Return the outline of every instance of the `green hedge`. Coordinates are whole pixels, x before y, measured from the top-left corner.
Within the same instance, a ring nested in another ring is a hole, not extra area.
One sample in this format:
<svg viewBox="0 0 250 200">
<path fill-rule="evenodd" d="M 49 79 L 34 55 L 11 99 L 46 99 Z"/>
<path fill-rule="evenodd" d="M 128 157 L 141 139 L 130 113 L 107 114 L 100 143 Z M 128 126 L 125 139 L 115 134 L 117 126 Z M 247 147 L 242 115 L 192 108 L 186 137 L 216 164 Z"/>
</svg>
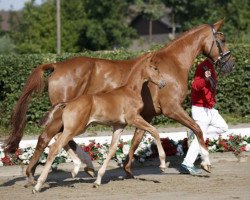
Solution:
<svg viewBox="0 0 250 200">
<path fill-rule="evenodd" d="M 0 111 L 1 125 L 7 126 L 12 110 L 20 94 L 27 77 L 31 72 L 31 70 L 40 64 L 64 60 L 68 58 L 81 55 L 93 57 L 98 57 L 112 59 L 128 59 L 143 53 L 142 52 L 113 51 L 115 52 L 87 52 L 76 54 L 65 54 L 58 56 L 54 54 L 11 55 L 0 55 L 0 105 L 1 113 Z M 229 45 L 233 55 L 236 59 L 236 69 L 230 75 L 223 77 L 219 77 L 218 93 L 217 98 L 217 103 L 216 105 L 222 114 L 230 114 L 236 117 L 248 117 L 250 109 L 250 73 L 249 75 L 250 67 L 249 59 L 250 51 L 250 46 L 242 45 Z M 36 123 L 39 119 L 49 107 L 49 102 L 47 93 L 45 88 L 45 91 L 41 96 L 33 96 L 27 116 L 28 124 Z M 184 103 L 184 107 L 190 112 L 190 104 L 189 93 Z M 155 124 L 166 122 L 166 118 L 158 117 L 154 121 Z M 191 85 L 191 81 L 195 67 L 193 67 L 189 75 L 189 86 Z M 198 59 L 194 62 L 197 63 Z"/>
</svg>

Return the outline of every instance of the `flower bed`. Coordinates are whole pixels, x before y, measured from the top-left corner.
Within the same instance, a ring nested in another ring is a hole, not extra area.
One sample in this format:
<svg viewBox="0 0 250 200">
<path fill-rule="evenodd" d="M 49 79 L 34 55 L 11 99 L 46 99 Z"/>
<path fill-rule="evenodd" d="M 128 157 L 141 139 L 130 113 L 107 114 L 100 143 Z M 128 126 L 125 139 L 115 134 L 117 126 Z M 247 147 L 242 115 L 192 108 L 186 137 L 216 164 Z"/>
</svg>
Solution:
<svg viewBox="0 0 250 200">
<path fill-rule="evenodd" d="M 223 152 L 232 151 L 237 157 L 244 151 L 250 151 L 250 137 L 245 136 L 243 137 L 239 134 L 231 134 L 225 139 L 220 136 L 218 139 L 206 140 L 206 144 L 210 152 Z M 14 165 L 23 164 L 28 164 L 30 159 L 34 152 L 34 148 L 29 147 L 22 149 L 18 149 L 14 155 L 9 156 L 4 154 L 2 149 L 0 149 L 0 166 Z M 80 144 L 83 150 L 89 154 L 92 160 L 97 160 L 99 164 L 102 164 L 107 155 L 109 148 L 109 144 L 105 143 L 101 144 L 93 141 L 88 144 Z M 188 139 L 186 138 L 177 142 L 168 138 L 161 138 L 162 145 L 167 156 L 172 156 L 174 155 L 183 156 L 186 152 L 188 148 Z M 135 154 L 135 158 L 140 162 L 144 162 L 146 159 L 158 156 L 156 145 L 152 138 L 144 138 L 140 144 Z M 129 150 L 130 149 L 131 141 L 124 141 L 120 140 L 115 156 L 113 158 L 119 166 L 124 161 Z M 54 161 L 52 167 L 56 167 L 59 163 L 70 162 L 72 161 L 63 149 L 57 156 Z M 44 164 L 46 160 L 49 150 L 48 146 L 43 153 L 39 160 L 39 164 Z"/>
</svg>

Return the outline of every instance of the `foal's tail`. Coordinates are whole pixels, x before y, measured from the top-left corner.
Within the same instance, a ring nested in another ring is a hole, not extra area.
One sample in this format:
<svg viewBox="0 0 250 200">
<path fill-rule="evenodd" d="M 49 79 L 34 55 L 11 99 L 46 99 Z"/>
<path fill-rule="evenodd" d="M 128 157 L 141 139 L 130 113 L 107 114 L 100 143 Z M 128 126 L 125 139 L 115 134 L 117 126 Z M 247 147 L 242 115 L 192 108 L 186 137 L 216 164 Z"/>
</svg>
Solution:
<svg viewBox="0 0 250 200">
<path fill-rule="evenodd" d="M 26 124 L 26 115 L 28 108 L 28 104 L 32 94 L 36 92 L 37 93 L 42 92 L 42 91 L 44 87 L 44 80 L 43 75 L 45 70 L 50 69 L 54 70 L 55 67 L 54 64 L 43 64 L 35 68 L 29 76 L 26 82 L 22 92 L 12 113 L 11 120 L 10 119 L 11 132 L 8 139 L 5 142 L 5 147 L 4 149 L 5 153 L 14 153 L 18 147 L 21 140 L 23 136 L 24 129 Z"/>
</svg>

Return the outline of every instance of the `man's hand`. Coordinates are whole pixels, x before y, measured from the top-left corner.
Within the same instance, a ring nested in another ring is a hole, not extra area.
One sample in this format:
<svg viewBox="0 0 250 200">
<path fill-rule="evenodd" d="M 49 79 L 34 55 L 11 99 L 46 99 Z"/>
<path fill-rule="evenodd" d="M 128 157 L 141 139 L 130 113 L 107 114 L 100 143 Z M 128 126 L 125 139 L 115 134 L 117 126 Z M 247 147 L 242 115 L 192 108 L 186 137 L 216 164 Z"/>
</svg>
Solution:
<svg viewBox="0 0 250 200">
<path fill-rule="evenodd" d="M 205 73 L 205 77 L 208 81 L 211 76 L 211 71 L 210 70 L 206 70 Z"/>
</svg>

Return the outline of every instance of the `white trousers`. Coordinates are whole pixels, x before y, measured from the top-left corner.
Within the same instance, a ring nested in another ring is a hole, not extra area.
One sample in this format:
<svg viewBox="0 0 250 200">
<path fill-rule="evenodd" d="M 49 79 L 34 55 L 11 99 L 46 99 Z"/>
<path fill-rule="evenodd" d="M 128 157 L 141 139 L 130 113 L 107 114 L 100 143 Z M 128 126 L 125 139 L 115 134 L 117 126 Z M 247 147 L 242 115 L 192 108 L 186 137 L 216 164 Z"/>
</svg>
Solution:
<svg viewBox="0 0 250 200">
<path fill-rule="evenodd" d="M 207 137 L 208 139 L 209 134 L 216 133 L 216 134 L 220 134 L 224 133 L 228 131 L 228 125 L 216 109 L 212 108 L 212 109 L 201 107 L 196 106 L 192 106 L 192 117 L 195 121 L 200 127 L 202 131 L 204 140 L 206 140 Z M 195 136 L 189 147 L 188 151 L 184 160 L 183 163 L 184 164 L 188 166 L 192 167 L 198 155 L 201 151 L 200 150 L 200 146 L 196 137 L 197 136 Z"/>
</svg>

